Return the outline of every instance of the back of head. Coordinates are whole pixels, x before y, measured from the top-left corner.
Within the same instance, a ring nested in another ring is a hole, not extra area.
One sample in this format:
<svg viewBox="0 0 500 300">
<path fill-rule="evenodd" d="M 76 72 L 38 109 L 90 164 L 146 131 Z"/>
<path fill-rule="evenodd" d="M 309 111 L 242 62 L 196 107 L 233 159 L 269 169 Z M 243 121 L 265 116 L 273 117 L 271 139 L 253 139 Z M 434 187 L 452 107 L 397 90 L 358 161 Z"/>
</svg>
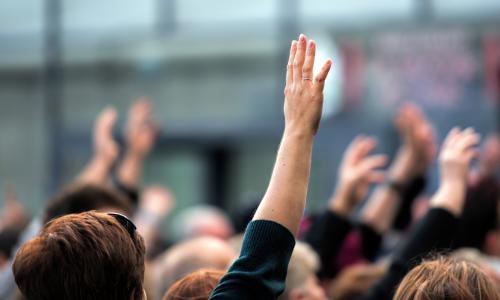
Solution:
<svg viewBox="0 0 500 300">
<path fill-rule="evenodd" d="M 230 220 L 224 211 L 216 207 L 208 205 L 197 205 L 185 209 L 173 218 L 171 225 L 172 229 L 172 235 L 176 241 L 205 236 L 210 236 L 228 240 L 233 234 L 233 229 Z"/>
<path fill-rule="evenodd" d="M 27 300 L 42 299 L 142 299 L 143 293 L 144 265 L 144 243 L 139 234 L 131 229 L 127 229 L 118 218 L 103 213 L 91 212 L 67 215 L 47 223 L 40 233 L 34 238 L 21 247 L 16 256 L 12 267 L 16 282 L 22 294 Z"/>
<path fill-rule="evenodd" d="M 329 285 L 327 293 L 333 300 L 343 300 L 358 299 L 374 286 L 384 275 L 387 270 L 387 266 L 378 264 L 359 264 L 348 267 L 341 271 L 334 281 Z"/>
<path fill-rule="evenodd" d="M 286 287 L 284 292 L 278 299 L 325 299 L 325 295 L 323 290 L 319 285 L 316 274 L 319 268 L 319 257 L 309 245 L 303 242 L 297 241 L 289 263 L 286 281 Z"/>
<path fill-rule="evenodd" d="M 401 283 L 393 299 L 398 300 L 495 300 L 500 299 L 500 290 L 487 275 L 474 264 L 470 262 L 457 260 L 445 257 L 441 257 L 434 260 L 424 262 L 415 268 L 407 274 Z"/>
<path fill-rule="evenodd" d="M 224 271 L 214 270 L 200 270 L 186 276 L 174 284 L 167 292 L 163 298 L 163 300 L 207 300 L 225 273 Z"/>
<path fill-rule="evenodd" d="M 236 257 L 236 253 L 227 242 L 213 237 L 202 237 L 180 242 L 168 250 L 163 255 L 159 257 L 156 263 L 156 285 L 157 289 L 156 293 L 158 297 L 163 296 L 168 289 L 176 282 L 187 275 L 201 269 L 226 270 Z"/>
<path fill-rule="evenodd" d="M 109 210 L 123 213 L 129 216 L 132 212 L 132 206 L 126 198 L 116 190 L 100 185 L 87 185 L 73 184 L 60 191 L 54 198 L 50 200 L 45 210 L 44 223 L 45 223 L 55 218 L 68 214 L 80 213 L 85 211 L 109 209 Z"/>
</svg>

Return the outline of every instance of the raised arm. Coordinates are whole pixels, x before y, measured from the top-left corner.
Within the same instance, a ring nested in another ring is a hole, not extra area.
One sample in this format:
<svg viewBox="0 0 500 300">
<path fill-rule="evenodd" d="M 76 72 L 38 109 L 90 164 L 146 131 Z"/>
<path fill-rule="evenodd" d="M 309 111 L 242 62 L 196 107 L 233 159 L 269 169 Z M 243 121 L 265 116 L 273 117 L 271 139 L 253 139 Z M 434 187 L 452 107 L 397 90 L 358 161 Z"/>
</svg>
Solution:
<svg viewBox="0 0 500 300">
<path fill-rule="evenodd" d="M 268 189 L 256 212 L 254 219 L 247 228 L 240 256 L 228 271 L 214 291 L 210 299 L 275 299 L 283 292 L 288 264 L 295 241 L 294 236 L 297 232 L 305 205 L 310 169 L 313 138 L 318 128 L 322 109 L 324 83 L 332 63 L 329 59 L 323 66 L 317 75 L 313 78 L 313 68 L 316 46 L 314 41 L 307 42 L 306 36 L 301 35 L 298 42 L 292 42 L 287 70 L 284 107 L 285 121 L 285 129 Z"/>
<path fill-rule="evenodd" d="M 431 199 L 431 207 L 423 219 L 413 229 L 407 241 L 400 245 L 396 251 L 388 273 L 363 299 L 368 300 L 391 299 L 396 286 L 411 268 L 432 251 L 438 251 L 448 249 L 451 245 L 458 223 L 458 219 L 462 212 L 465 199 L 465 194 L 470 162 L 476 154 L 475 148 L 479 141 L 479 136 L 471 129 L 462 130 L 453 129 L 444 141 L 440 155 L 440 185 L 438 190 Z"/>
<path fill-rule="evenodd" d="M 433 128 L 431 124 L 425 117 L 420 109 L 416 106 L 412 104 L 405 104 L 398 113 L 395 119 L 395 124 L 398 131 L 403 142 L 399 150 L 395 159 L 390 167 L 388 177 L 386 182 L 378 187 L 368 201 L 363 211 L 360 222 L 370 227 L 380 234 L 385 234 L 393 225 L 397 217 L 404 217 L 408 219 L 412 203 L 422 188 L 425 174 L 435 155 L 435 146 Z M 398 220 L 402 223 L 408 222 L 409 220 Z"/>
<path fill-rule="evenodd" d="M 106 184 L 108 180 L 111 169 L 119 153 L 119 148 L 113 137 L 113 128 L 117 118 L 117 114 L 115 109 L 111 107 L 108 107 L 101 112 L 96 121 L 93 133 L 93 143 L 94 151 L 93 156 L 90 161 L 80 175 L 78 176 L 77 181 L 86 184 Z"/>
<path fill-rule="evenodd" d="M 308 43 L 305 37 L 301 36 L 297 44 L 294 40 L 292 44 L 287 68 L 284 109 L 285 123 L 285 129 L 278 152 L 273 172 L 267 191 L 255 214 L 254 220 L 269 220 L 279 223 L 296 235 L 298 227 L 303 214 L 308 186 L 311 162 L 311 155 L 314 136 L 318 128 L 322 110 L 324 82 L 331 66 L 331 60 L 326 61 L 317 75 L 313 78 L 313 68 L 315 56 L 316 46 L 313 40 Z"/>
<path fill-rule="evenodd" d="M 145 159 L 152 149 L 155 143 L 157 130 L 152 117 L 152 107 L 150 102 L 145 99 L 138 99 L 130 109 L 125 132 L 126 144 L 126 151 L 123 159 L 118 168 L 118 183 L 129 189 L 137 189 L 141 182 L 143 165 Z"/>
<path fill-rule="evenodd" d="M 345 152 L 338 173 L 338 182 L 335 191 L 331 197 L 328 204 L 328 210 L 317 219 L 313 223 L 310 229 L 305 235 L 305 239 L 319 254 L 321 261 L 321 266 L 318 274 L 320 278 L 327 278 L 334 276 L 333 262 L 346 237 L 352 228 L 350 220 L 351 215 L 360 202 L 365 198 L 371 184 L 383 181 L 384 177 L 384 172 L 379 169 L 385 165 L 387 158 L 383 155 L 370 155 L 376 145 L 376 139 L 369 137 L 359 136 L 353 140 Z"/>
</svg>

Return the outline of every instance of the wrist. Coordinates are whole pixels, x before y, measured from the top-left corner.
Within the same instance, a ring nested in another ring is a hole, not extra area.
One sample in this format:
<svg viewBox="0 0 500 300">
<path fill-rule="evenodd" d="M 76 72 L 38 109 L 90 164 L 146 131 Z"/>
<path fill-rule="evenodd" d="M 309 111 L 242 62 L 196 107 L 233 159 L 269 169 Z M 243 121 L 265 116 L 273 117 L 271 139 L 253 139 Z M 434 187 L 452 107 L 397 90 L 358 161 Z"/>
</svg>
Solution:
<svg viewBox="0 0 500 300">
<path fill-rule="evenodd" d="M 354 209 L 353 199 L 351 199 L 352 195 L 352 189 L 345 185 L 340 185 L 336 190 L 330 199 L 329 204 L 330 210 L 340 215 L 347 217 L 351 214 Z"/>
<path fill-rule="evenodd" d="M 102 155 L 96 154 L 91 160 L 90 165 L 94 167 L 104 168 L 106 169 L 110 169 L 114 163 L 114 159 L 112 159 Z"/>
<path fill-rule="evenodd" d="M 460 216 L 462 212 L 465 199 L 466 187 L 464 182 L 454 181 L 446 181 L 441 183 L 439 188 L 431 201 L 431 206 L 446 209 L 456 216 Z"/>
<path fill-rule="evenodd" d="M 128 149 L 125 153 L 124 157 L 123 158 L 124 161 L 142 161 L 146 155 L 143 152 L 131 149 Z"/>
<path fill-rule="evenodd" d="M 299 139 L 307 141 L 312 141 L 314 138 L 314 134 L 313 130 L 298 126 L 286 125 L 285 126 L 284 132 L 283 136 L 289 138 Z"/>
</svg>

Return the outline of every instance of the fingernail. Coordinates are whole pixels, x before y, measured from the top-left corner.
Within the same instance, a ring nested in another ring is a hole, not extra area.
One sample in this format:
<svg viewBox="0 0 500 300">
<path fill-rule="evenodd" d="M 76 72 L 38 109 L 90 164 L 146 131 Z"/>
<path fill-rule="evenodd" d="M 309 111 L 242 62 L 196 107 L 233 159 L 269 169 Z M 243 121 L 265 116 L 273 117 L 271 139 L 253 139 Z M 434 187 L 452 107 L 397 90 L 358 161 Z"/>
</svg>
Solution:
<svg viewBox="0 0 500 300">
<path fill-rule="evenodd" d="M 296 39 L 295 41 L 294 39 L 291 44 L 291 47 L 294 48 L 296 47 L 297 43 Z"/>
<path fill-rule="evenodd" d="M 313 49 L 315 46 L 315 41 L 314 40 L 310 40 L 309 43 L 309 48 Z"/>
<path fill-rule="evenodd" d="M 300 34 L 299 39 L 300 42 L 304 42 L 305 40 L 306 39 L 304 34 Z"/>
</svg>

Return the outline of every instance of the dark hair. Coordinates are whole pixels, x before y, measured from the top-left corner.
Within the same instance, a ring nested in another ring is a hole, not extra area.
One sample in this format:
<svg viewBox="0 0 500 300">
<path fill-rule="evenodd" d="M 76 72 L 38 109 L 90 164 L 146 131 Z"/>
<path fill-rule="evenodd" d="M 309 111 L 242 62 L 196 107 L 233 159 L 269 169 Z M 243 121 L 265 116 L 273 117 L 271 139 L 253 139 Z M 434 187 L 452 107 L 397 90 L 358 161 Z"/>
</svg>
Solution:
<svg viewBox="0 0 500 300">
<path fill-rule="evenodd" d="M 43 222 L 45 223 L 55 218 L 68 214 L 79 213 L 94 210 L 99 210 L 105 208 L 113 208 L 117 210 L 120 210 L 129 215 L 132 213 L 132 206 L 125 197 L 116 190 L 100 185 L 85 185 L 73 184 L 63 189 L 51 200 L 49 202 L 46 208 Z"/>
<path fill-rule="evenodd" d="M 24 297 L 29 300 L 40 299 L 71 299 L 75 300 L 84 299 L 129 299 L 132 294 L 135 299 L 142 299 L 143 292 L 145 247 L 142 237 L 136 232 L 131 233 L 114 217 L 104 213 L 92 212 L 86 212 L 79 214 L 71 214 L 56 219 L 46 224 L 40 233 L 34 238 L 21 247 L 16 256 L 12 267 L 16 283 Z"/>
<path fill-rule="evenodd" d="M 463 260 L 458 260 L 446 257 L 441 257 L 434 260 L 424 262 L 412 270 L 405 276 L 396 292 L 393 300 L 496 300 L 500 299 L 500 290 L 490 278 L 473 263 Z"/>
<path fill-rule="evenodd" d="M 178 281 L 168 290 L 163 299 L 164 300 L 207 300 L 225 273 L 224 271 L 212 270 L 199 270 L 188 275 Z"/>
</svg>

